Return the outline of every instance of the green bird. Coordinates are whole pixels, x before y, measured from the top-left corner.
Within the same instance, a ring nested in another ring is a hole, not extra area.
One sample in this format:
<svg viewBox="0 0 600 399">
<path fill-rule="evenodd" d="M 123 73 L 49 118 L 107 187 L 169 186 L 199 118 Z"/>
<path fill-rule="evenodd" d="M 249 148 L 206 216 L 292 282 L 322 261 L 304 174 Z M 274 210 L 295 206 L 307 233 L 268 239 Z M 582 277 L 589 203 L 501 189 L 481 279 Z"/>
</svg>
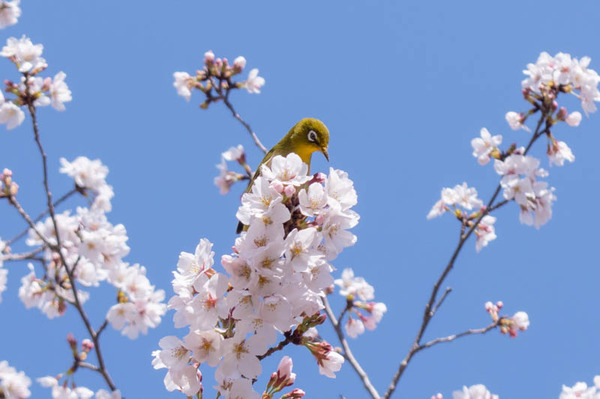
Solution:
<svg viewBox="0 0 600 399">
<path fill-rule="evenodd" d="M 272 160 L 276 155 L 286 156 L 291 153 L 296 153 L 308 166 L 310 171 L 311 156 L 316 151 L 321 152 L 329 162 L 328 150 L 329 138 L 329 132 L 324 123 L 317 119 L 313 118 L 304 118 L 294 125 L 284 137 L 270 150 L 267 153 L 257 168 L 244 193 L 250 192 L 255 179 L 261 174 L 261 168 L 263 164 L 269 166 Z M 236 231 L 238 234 L 244 230 L 244 225 L 239 221 Z"/>
</svg>

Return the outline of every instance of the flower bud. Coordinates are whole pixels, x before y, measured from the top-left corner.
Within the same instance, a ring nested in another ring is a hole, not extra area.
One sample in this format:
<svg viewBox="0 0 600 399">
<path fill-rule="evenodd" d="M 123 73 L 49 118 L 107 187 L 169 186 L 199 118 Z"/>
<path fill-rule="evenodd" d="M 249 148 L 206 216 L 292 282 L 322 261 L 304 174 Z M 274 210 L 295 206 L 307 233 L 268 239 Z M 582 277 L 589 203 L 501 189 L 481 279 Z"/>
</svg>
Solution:
<svg viewBox="0 0 600 399">
<path fill-rule="evenodd" d="M 560 121 L 564 121 L 567 115 L 567 110 L 565 107 L 561 107 L 558 111 L 556 115 L 556 119 Z"/>
<path fill-rule="evenodd" d="M 234 60 L 233 69 L 234 67 L 234 72 L 237 73 L 241 72 L 245 67 L 246 65 L 246 60 L 243 56 L 239 56 Z"/>
<path fill-rule="evenodd" d="M 284 194 L 288 197 L 292 197 L 296 192 L 296 190 L 294 186 L 292 185 L 286 185 L 284 189 Z"/>
<path fill-rule="evenodd" d="M 84 339 L 82 342 L 82 351 L 86 352 L 87 353 L 91 352 L 94 348 L 94 344 L 91 340 L 87 339 Z"/>
<path fill-rule="evenodd" d="M 281 399 L 299 399 L 304 397 L 305 396 L 305 392 L 301 389 L 297 388 L 292 391 L 282 396 Z"/>
<path fill-rule="evenodd" d="M 207 67 L 211 66 L 214 63 L 215 57 L 214 53 L 210 50 L 204 54 L 204 62 Z"/>
</svg>

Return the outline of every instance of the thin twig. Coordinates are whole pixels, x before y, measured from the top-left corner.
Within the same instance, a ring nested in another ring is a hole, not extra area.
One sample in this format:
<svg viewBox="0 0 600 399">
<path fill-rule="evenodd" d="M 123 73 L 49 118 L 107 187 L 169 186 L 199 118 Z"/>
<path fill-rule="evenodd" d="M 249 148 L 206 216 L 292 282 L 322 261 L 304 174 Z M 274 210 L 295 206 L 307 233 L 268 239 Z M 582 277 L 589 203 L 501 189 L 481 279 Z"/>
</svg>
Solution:
<svg viewBox="0 0 600 399">
<path fill-rule="evenodd" d="M 77 365 L 80 367 L 85 368 L 98 372 L 100 371 L 98 367 L 92 364 L 84 362 L 81 362 Z"/>
<path fill-rule="evenodd" d="M 451 342 L 459 338 L 471 335 L 484 334 L 497 327 L 500 321 L 497 321 L 484 328 L 478 329 L 472 329 L 456 334 L 445 337 L 437 338 L 419 346 L 416 351 L 419 351 L 428 348 L 437 344 L 442 343 Z"/>
<path fill-rule="evenodd" d="M 40 246 L 34 250 L 24 253 L 18 253 L 14 254 L 12 253 L 5 255 L 2 256 L 2 260 L 5 261 L 13 261 L 34 260 L 44 260 L 41 258 L 39 258 L 34 255 L 36 255 L 43 251 L 46 247 L 44 246 Z"/>
<path fill-rule="evenodd" d="M 18 201 L 15 196 L 9 196 L 8 199 L 9 203 L 15 207 L 15 208 L 27 223 L 30 227 L 38 236 L 43 243 L 50 248 L 54 248 L 55 247 L 37 228 L 34 222 L 31 218 L 23 208 Z"/>
<path fill-rule="evenodd" d="M 254 141 L 255 145 L 262 151 L 266 154 L 268 150 L 266 148 L 261 142 L 248 123 L 244 121 L 241 117 L 236 111 L 233 106 L 228 100 L 227 96 L 222 96 L 224 103 L 227 107 L 232 113 L 235 118 L 243 125 L 251 136 Z"/>
<path fill-rule="evenodd" d="M 62 196 L 54 202 L 55 208 L 71 196 L 79 191 L 76 187 Z M 9 246 L 13 244 L 13 243 L 21 238 L 26 235 L 30 228 L 26 228 L 14 237 L 7 241 L 6 240 L 6 245 Z M 42 218 L 48 214 L 49 210 L 47 209 L 40 214 L 32 221 L 36 223 L 39 222 Z"/>
<path fill-rule="evenodd" d="M 343 354 L 357 374 L 361 380 L 365 388 L 373 399 L 381 399 L 379 394 L 372 384 L 366 372 L 362 368 L 359 363 L 353 355 L 342 330 L 341 325 L 337 321 L 331 307 L 328 302 L 326 297 L 323 297 L 323 303 L 328 317 L 335 331 L 342 346 L 344 352 Z"/>
<path fill-rule="evenodd" d="M 33 100 L 32 96 L 28 91 L 28 109 L 31 116 L 34 133 L 34 138 L 42 158 L 43 170 L 43 183 L 47 200 L 47 208 L 54 227 L 57 245 L 57 252 L 67 273 L 73 294 L 75 306 L 94 344 L 96 354 L 98 361 L 98 370 L 111 390 L 115 391 L 116 387 L 109 374 L 105 366 L 97 333 L 93 329 L 80 301 L 73 272 L 69 268 L 63 253 L 60 249 L 62 246 L 51 192 L 49 188 L 48 175 L 47 157 L 41 141 L 37 122 L 35 106 L 33 104 Z M 29 91 L 28 75 L 25 76 L 25 85 Z"/>
<path fill-rule="evenodd" d="M 337 320 L 337 324 L 342 324 L 342 320 L 344 316 L 353 306 L 353 301 L 351 300 L 347 300 L 346 303 L 346 305 L 336 320 Z"/>
<path fill-rule="evenodd" d="M 462 234 L 456 247 L 452 254 L 450 259 L 442 273 L 435 283 L 428 302 L 426 304 L 421 325 L 412 345 L 407 354 L 400 364 L 389 385 L 387 390 L 383 396 L 383 399 L 388 399 L 394 392 L 400 379 L 412 358 L 416 353 L 420 351 L 421 341 L 426 330 L 434 314 L 432 310 L 441 286 L 452 269 L 457 258 L 465 243 L 478 226 L 483 218 L 492 211 L 509 202 L 503 201 L 494 207 L 493 205 L 502 188 L 501 184 L 498 184 L 492 196 L 484 210 L 470 227 L 465 234 Z M 524 152 L 525 156 L 533 144 L 541 135 L 549 131 L 548 127 L 541 131 L 539 130 L 546 119 L 548 110 L 542 109 L 540 118 L 538 122 L 535 130 Z"/>
<path fill-rule="evenodd" d="M 108 325 L 108 321 L 106 318 L 104 321 L 98 329 L 97 329 L 96 334 L 98 337 L 102 333 L 107 326 Z"/>
<path fill-rule="evenodd" d="M 452 288 L 451 287 L 447 287 L 446 290 L 438 302 L 434 307 L 432 310 L 432 316 L 435 315 L 435 314 L 439 308 L 443 303 L 447 296 L 452 292 Z"/>
</svg>

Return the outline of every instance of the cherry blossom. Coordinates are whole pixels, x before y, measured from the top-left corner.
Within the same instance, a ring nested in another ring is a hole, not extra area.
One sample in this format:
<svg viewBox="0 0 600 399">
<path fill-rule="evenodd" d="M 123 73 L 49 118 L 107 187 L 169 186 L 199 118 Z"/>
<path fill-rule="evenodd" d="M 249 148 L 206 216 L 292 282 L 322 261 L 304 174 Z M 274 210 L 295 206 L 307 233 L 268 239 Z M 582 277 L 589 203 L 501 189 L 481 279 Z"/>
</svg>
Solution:
<svg viewBox="0 0 600 399">
<path fill-rule="evenodd" d="M 21 0 L 17 0 L 9 1 L 4 0 L 0 2 L 0 29 L 13 25 L 15 25 L 18 21 L 18 19 L 21 15 L 21 10 L 19 6 Z"/>
<path fill-rule="evenodd" d="M 255 68 L 250 70 L 247 81 L 244 83 L 244 87 L 246 88 L 249 93 L 255 94 L 259 94 L 261 88 L 265 83 L 265 78 L 258 76 L 259 70 Z"/>
<path fill-rule="evenodd" d="M 31 379 L 22 371 L 18 372 L 12 367 L 10 367 L 7 361 L 0 361 L 0 397 L 11 399 L 20 399 L 29 398 L 31 395 L 29 388 L 31 384 Z"/>
</svg>

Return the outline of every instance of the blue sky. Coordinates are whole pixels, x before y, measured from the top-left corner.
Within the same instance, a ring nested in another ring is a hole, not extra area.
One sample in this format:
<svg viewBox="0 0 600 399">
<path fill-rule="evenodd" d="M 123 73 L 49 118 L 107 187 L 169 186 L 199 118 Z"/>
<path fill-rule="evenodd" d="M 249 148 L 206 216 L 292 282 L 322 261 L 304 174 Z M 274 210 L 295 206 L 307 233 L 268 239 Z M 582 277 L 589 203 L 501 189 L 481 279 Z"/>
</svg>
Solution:
<svg viewBox="0 0 600 399">
<path fill-rule="evenodd" d="M 235 235 L 235 215 L 242 186 L 223 198 L 213 184 L 220 152 L 240 143 L 247 147 L 249 162 L 254 165 L 262 158 L 243 129 L 220 103 L 203 112 L 198 95 L 187 104 L 172 88 L 172 73 L 200 69 L 205 50 L 232 59 L 241 54 L 267 79 L 262 94 L 233 93 L 232 102 L 269 148 L 300 118 L 310 116 L 323 120 L 331 131 L 330 166 L 348 171 L 358 192 L 361 221 L 354 231 L 359 240 L 333 263 L 339 271 L 350 266 L 376 288 L 376 298 L 389 308 L 379 328 L 351 342 L 356 355 L 379 391 L 383 391 L 412 342 L 433 283 L 442 270 L 457 242 L 457 224 L 449 217 L 428 221 L 424 218 L 442 189 L 467 181 L 487 200 L 499 181 L 491 167 L 481 167 L 471 155 L 470 141 L 484 127 L 504 137 L 504 143 L 526 144 L 527 133 L 511 131 L 504 120 L 505 112 L 527 109 L 519 91 L 523 68 L 543 51 L 592 57 L 592 69 L 600 70 L 598 2 L 481 2 L 364 1 L 340 2 L 228 2 L 227 6 L 180 0 L 166 3 L 58 1 L 24 0 L 20 23 L 0 32 L 0 39 L 26 34 L 36 43 L 43 43 L 50 74 L 64 70 L 74 99 L 63 114 L 46 108 L 39 112 L 40 129 L 49 157 L 51 184 L 56 195 L 69 190 L 71 181 L 58 173 L 59 158 L 98 157 L 111 169 L 108 179 L 116 194 L 109 220 L 126 225 L 131 251 L 127 261 L 146 265 L 151 282 L 171 295 L 170 280 L 180 251 L 192 252 L 201 236 L 213 241 L 217 257 L 230 251 Z M 440 391 L 447 397 L 462 386 L 483 383 L 501 398 L 558 397 L 562 383 L 570 385 L 600 373 L 597 307 L 600 301 L 596 199 L 600 193 L 598 155 L 600 118 L 594 114 L 576 129 L 560 126 L 554 133 L 575 152 L 576 162 L 562 168 L 548 167 L 547 157 L 541 158 L 557 197 L 552 221 L 539 230 L 519 224 L 517 208 L 513 203 L 497 212 L 496 240 L 477 255 L 472 241 L 467 244 L 446 284 L 454 289 L 425 336 L 429 339 L 489 324 L 484 302 L 504 300 L 506 312 L 528 311 L 532 327 L 514 340 L 495 331 L 424 351 L 415 357 L 400 383 L 395 397 L 426 398 Z M 20 277 L 27 273 L 26 264 L 9 264 L 8 288 L 0 305 L 0 358 L 33 377 L 58 374 L 70 366 L 65 336 L 69 331 L 84 339 L 82 326 L 72 309 L 62 319 L 49 321 L 36 310 L 25 311 L 17 296 Z M 173 328 L 169 313 L 160 327 L 132 342 L 110 328 L 102 339 L 107 365 L 116 383 L 128 398 L 182 397 L 163 390 L 163 372 L 152 370 L 150 354 L 162 336 L 186 333 Z M 19 128 L 1 132 L 0 167 L 11 167 L 20 182 L 22 202 L 34 215 L 43 208 L 40 164 L 28 122 Z M 291 348 L 299 377 L 296 383 L 312 397 L 367 397 L 353 371 L 346 365 L 335 381 L 318 376 L 317 367 L 304 349 Z M 88 309 L 97 326 L 115 297 L 111 286 L 93 290 Z M 6 239 L 24 226 L 4 203 L 0 236 Z M 76 377 L 79 383 L 94 389 L 103 387 L 100 379 L 85 371 Z M 16 79 L 14 69 L 7 60 L 0 63 L 0 77 Z M 313 160 L 312 171 L 326 171 L 330 165 L 318 154 Z M 34 397 L 49 397 L 49 391 L 33 385 Z M 333 332 L 325 327 L 321 333 L 335 345 Z M 564 102 L 570 110 L 580 109 L 576 100 Z M 265 364 L 267 376 L 280 357 Z M 532 151 L 543 157 L 544 145 Z"/>
</svg>

